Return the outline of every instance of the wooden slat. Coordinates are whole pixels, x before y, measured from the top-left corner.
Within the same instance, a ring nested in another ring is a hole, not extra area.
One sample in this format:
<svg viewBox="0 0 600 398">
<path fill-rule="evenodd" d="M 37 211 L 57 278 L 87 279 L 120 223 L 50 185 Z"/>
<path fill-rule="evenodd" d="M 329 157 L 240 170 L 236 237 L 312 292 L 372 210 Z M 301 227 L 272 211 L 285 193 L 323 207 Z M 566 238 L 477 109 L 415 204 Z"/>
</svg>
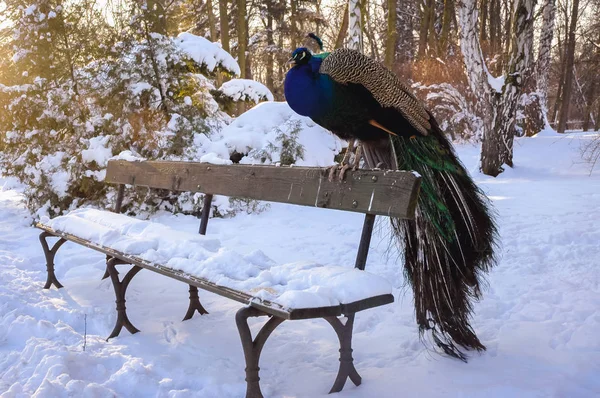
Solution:
<svg viewBox="0 0 600 398">
<path fill-rule="evenodd" d="M 285 308 L 278 304 L 265 300 L 260 300 L 242 291 L 218 285 L 203 278 L 196 277 L 181 271 L 174 270 L 159 264 L 154 264 L 135 256 L 125 254 L 108 247 L 101 246 L 68 233 L 57 231 L 41 223 L 36 223 L 36 227 L 53 235 L 89 248 L 118 259 L 130 264 L 138 266 L 211 292 L 251 306 L 272 315 L 289 320 L 317 318 L 328 316 L 339 316 L 394 302 L 394 298 L 391 294 L 376 296 L 351 303 L 328 307 L 306 308 L 291 309 Z"/>
<path fill-rule="evenodd" d="M 328 181 L 325 168 L 288 167 L 233 165 L 216 165 L 203 163 L 157 161 L 131 162 L 120 160 L 113 160 L 108 163 L 106 182 L 180 191 L 198 192 L 276 202 L 343 210 L 363 213 L 413 219 L 421 177 L 411 172 L 403 171 L 361 170 L 347 171 L 344 181 Z"/>
</svg>

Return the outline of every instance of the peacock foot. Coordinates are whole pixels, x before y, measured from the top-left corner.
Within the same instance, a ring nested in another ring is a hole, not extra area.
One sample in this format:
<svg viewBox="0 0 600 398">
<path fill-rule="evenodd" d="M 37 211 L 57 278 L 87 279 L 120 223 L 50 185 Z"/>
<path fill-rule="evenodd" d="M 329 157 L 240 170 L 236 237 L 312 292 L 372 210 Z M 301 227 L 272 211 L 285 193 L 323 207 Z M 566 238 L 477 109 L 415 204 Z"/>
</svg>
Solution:
<svg viewBox="0 0 600 398">
<path fill-rule="evenodd" d="M 344 180 L 347 170 L 351 169 L 355 171 L 359 168 L 362 155 L 362 146 L 357 144 L 354 148 L 353 141 L 349 146 L 349 147 L 340 164 L 332 166 L 327 168 L 328 172 L 328 179 L 331 183 L 335 178 L 337 173 L 337 177 L 338 181 L 342 182 Z M 351 150 L 355 148 L 355 151 Z"/>
<path fill-rule="evenodd" d="M 342 160 L 340 164 L 332 166 L 326 169 L 328 175 L 328 179 L 331 183 L 335 178 L 337 173 L 337 178 L 340 182 L 344 180 L 347 170 L 351 169 L 355 171 L 359 168 L 362 155 L 362 145 L 355 145 L 355 140 L 351 140 Z"/>
<path fill-rule="evenodd" d="M 338 164 L 336 164 L 327 168 L 326 169 L 327 174 L 328 176 L 328 180 L 329 182 L 333 182 L 338 172 L 339 171 L 344 170 L 342 169 L 348 165 Z M 338 175 L 339 182 L 341 180 Z"/>
</svg>

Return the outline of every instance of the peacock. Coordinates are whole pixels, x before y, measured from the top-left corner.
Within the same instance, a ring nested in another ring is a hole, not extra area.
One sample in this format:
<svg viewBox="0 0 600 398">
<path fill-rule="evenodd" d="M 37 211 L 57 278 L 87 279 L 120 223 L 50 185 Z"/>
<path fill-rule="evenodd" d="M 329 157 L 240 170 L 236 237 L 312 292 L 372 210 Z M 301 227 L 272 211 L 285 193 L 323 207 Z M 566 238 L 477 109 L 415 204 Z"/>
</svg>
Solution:
<svg viewBox="0 0 600 398">
<path fill-rule="evenodd" d="M 285 97 L 290 107 L 297 113 L 307 117 L 344 140 L 359 140 L 367 167 L 412 170 L 422 175 L 421 190 L 414 220 L 391 219 L 392 237 L 403 255 L 405 278 L 413 289 L 416 319 L 421 338 L 426 332 L 447 355 L 466 361 L 466 356 L 459 346 L 464 349 L 485 350 L 470 324 L 474 301 L 480 298 L 485 274 L 495 265 L 498 239 L 493 210 L 488 199 L 472 180 L 434 117 L 395 74 L 381 64 L 357 51 L 349 49 L 338 49 L 329 53 L 312 54 L 306 47 L 295 49 L 289 62 L 293 65 L 286 75 L 284 86 Z"/>
</svg>

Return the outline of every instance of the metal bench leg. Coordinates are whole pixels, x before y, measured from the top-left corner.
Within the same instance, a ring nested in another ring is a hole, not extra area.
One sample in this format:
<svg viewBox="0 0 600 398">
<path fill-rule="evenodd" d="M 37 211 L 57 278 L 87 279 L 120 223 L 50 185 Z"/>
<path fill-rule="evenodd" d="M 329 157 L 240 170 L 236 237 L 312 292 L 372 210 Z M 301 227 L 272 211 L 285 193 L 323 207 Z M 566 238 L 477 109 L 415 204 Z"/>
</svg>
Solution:
<svg viewBox="0 0 600 398">
<path fill-rule="evenodd" d="M 189 285 L 189 306 L 187 311 L 183 319 L 183 321 L 191 319 L 197 310 L 201 315 L 208 314 L 208 312 L 202 305 L 199 299 L 197 287 Z"/>
<path fill-rule="evenodd" d="M 44 289 L 49 289 L 53 284 L 59 289 L 64 286 L 57 280 L 54 269 L 54 260 L 57 250 L 67 241 L 61 237 L 53 246 L 51 250 L 46 239 L 46 238 L 51 237 L 57 237 L 47 232 L 42 232 L 39 237 L 44 253 L 46 261 L 47 273 L 47 280 Z"/>
<path fill-rule="evenodd" d="M 357 387 L 361 384 L 361 377 L 358 373 L 353 363 L 352 351 L 352 336 L 355 314 L 351 314 L 347 316 L 348 319 L 345 325 L 336 317 L 325 317 L 324 319 L 332 325 L 340 341 L 340 365 L 337 377 L 329 393 L 342 391 L 348 376 Z"/>
<path fill-rule="evenodd" d="M 253 341 L 251 332 L 247 322 L 248 317 L 266 316 L 267 314 L 253 307 L 244 307 L 237 312 L 236 317 L 236 322 L 242 343 L 246 365 L 246 379 L 247 385 L 246 398 L 263 398 L 259 383 L 259 360 L 262 349 L 266 341 L 275 328 L 282 323 L 285 319 L 273 316 L 268 320 L 258 333 Z"/>
<path fill-rule="evenodd" d="M 106 279 L 110 277 L 110 275 L 109 271 L 108 266 L 105 269 L 105 270 L 104 274 L 101 279 L 102 280 Z M 108 255 L 106 255 L 106 262 L 108 262 L 112 257 Z"/>
<path fill-rule="evenodd" d="M 119 281 L 118 272 L 115 265 L 129 264 L 128 263 L 116 258 L 112 258 L 107 261 L 107 268 L 109 272 L 114 289 L 116 298 L 117 320 L 114 328 L 108 339 L 118 336 L 123 326 L 132 334 L 139 332 L 137 328 L 132 325 L 126 313 L 125 298 L 126 291 L 129 284 L 132 279 L 142 268 L 134 265 L 126 274 L 122 281 Z"/>
</svg>

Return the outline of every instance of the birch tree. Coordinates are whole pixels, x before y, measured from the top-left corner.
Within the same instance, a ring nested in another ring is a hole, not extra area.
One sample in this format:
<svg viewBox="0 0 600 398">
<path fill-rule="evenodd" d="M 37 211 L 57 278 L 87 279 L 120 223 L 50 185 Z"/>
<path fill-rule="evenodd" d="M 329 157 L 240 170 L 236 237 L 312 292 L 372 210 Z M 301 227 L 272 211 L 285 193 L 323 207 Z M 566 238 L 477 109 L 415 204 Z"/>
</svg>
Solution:
<svg viewBox="0 0 600 398">
<path fill-rule="evenodd" d="M 548 97 L 549 77 L 551 57 L 552 43 L 554 35 L 554 30 L 556 9 L 555 0 L 545 0 L 543 7 L 542 27 L 539 42 L 539 48 L 536 68 L 537 90 L 541 111 L 540 115 L 543 119 L 543 124 L 545 127 L 549 126 L 547 114 L 548 114 Z"/>
<path fill-rule="evenodd" d="M 509 62 L 504 76 L 496 78 L 491 75 L 486 65 L 483 57 L 479 40 L 477 0 L 459 0 L 458 5 L 458 10 L 461 29 L 461 47 L 470 87 L 478 100 L 479 112 L 483 120 L 483 134 L 481 158 L 481 169 L 484 174 L 496 176 L 502 172 L 502 164 L 512 166 L 514 133 L 516 117 L 516 109 L 525 72 L 531 62 L 530 57 L 531 52 L 529 39 L 533 26 L 533 13 L 536 0 L 517 0 L 514 11 L 512 30 L 512 39 Z"/>
<path fill-rule="evenodd" d="M 361 0 L 348 0 L 348 42 L 347 47 L 358 51 L 363 51 L 362 19 L 361 4 Z"/>
</svg>

